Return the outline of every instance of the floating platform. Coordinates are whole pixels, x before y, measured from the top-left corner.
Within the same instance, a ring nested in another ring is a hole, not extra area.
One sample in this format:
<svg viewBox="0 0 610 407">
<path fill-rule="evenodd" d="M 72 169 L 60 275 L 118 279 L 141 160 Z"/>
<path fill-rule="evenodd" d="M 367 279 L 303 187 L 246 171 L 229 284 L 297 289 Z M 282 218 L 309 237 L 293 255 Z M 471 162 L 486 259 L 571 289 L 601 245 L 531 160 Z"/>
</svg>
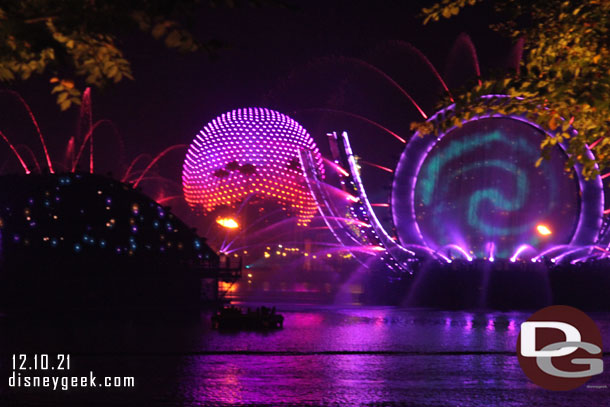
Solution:
<svg viewBox="0 0 610 407">
<path fill-rule="evenodd" d="M 221 330 L 266 330 L 279 329 L 283 328 L 284 316 L 275 312 L 275 308 L 260 307 L 253 311 L 249 309 L 244 313 L 240 307 L 230 306 L 221 309 L 216 314 L 212 316 L 212 324 L 213 328 Z"/>
</svg>

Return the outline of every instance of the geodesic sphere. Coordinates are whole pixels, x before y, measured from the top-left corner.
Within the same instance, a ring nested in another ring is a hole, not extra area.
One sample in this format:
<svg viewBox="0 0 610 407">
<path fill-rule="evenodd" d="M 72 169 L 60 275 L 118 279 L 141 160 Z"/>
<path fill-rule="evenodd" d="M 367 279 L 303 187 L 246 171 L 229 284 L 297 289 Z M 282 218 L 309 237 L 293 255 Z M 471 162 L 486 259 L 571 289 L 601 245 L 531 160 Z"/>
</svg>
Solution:
<svg viewBox="0 0 610 407">
<path fill-rule="evenodd" d="M 284 206 L 296 216 L 299 224 L 307 225 L 317 211 L 317 205 L 304 178 L 299 156 L 299 149 L 306 149 L 312 152 L 319 171 L 323 173 L 322 157 L 312 138 L 300 124 L 284 114 L 265 108 L 243 108 L 224 113 L 207 124 L 194 139 L 187 153 L 183 168 L 183 189 L 186 200 L 191 207 L 200 207 L 209 212 L 220 206 L 233 206 L 253 194 L 259 197 L 271 200 Z"/>
</svg>

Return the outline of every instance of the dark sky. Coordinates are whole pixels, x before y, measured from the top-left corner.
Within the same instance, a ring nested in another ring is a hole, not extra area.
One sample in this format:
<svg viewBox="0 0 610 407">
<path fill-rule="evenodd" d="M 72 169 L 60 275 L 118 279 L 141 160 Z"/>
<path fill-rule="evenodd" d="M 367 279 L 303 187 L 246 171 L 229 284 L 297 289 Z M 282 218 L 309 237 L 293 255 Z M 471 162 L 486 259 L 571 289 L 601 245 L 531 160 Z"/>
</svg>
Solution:
<svg viewBox="0 0 610 407">
<path fill-rule="evenodd" d="M 155 153 L 172 144 L 190 142 L 197 131 L 215 116 L 234 108 L 271 103 L 264 95 L 277 93 L 278 85 L 293 72 L 298 72 L 291 84 L 297 91 L 288 96 L 281 91 L 270 107 L 289 113 L 294 107 L 310 107 L 332 94 L 344 76 L 363 84 L 363 89 L 347 92 L 353 103 L 370 104 L 358 113 L 367 114 L 395 130 L 407 131 L 408 122 L 417 119 L 409 106 L 393 102 L 391 92 L 364 76 L 360 78 L 348 68 L 337 66 L 321 76 L 322 80 L 299 83 L 300 75 L 307 77 L 307 66 L 321 57 L 358 57 L 376 62 L 417 97 L 430 113 L 438 94 L 438 84 L 428 85 L 417 66 L 376 51 L 379 45 L 391 40 L 409 41 L 425 54 L 443 75 L 452 44 L 461 32 L 469 34 L 477 48 L 483 69 L 501 65 L 508 55 L 510 43 L 488 30 L 491 9 L 479 6 L 454 19 L 424 26 L 417 16 L 422 6 L 432 3 L 393 0 L 371 1 L 341 0 L 337 1 L 291 0 L 292 8 L 269 7 L 201 10 L 194 31 L 201 39 L 216 38 L 230 46 L 211 59 L 207 54 L 181 54 L 168 49 L 145 34 L 137 34 L 122 40 L 126 56 L 132 62 L 135 80 L 122 82 L 105 90 L 93 90 L 93 119 L 110 118 L 119 130 L 125 143 L 127 159 L 143 152 Z M 49 92 L 49 83 L 37 79 L 15 86 L 32 106 L 55 154 L 75 130 L 77 111 L 60 112 Z M 165 176 L 178 177 L 182 159 L 181 153 L 176 153 L 161 165 Z M 316 139 L 329 130 L 313 117 L 297 117 Z M 450 67 L 450 73 L 462 69 L 473 71 L 468 67 Z M 401 151 L 393 151 L 393 158 L 388 160 L 389 165 Z M 344 127 L 350 123 L 337 122 L 337 126 Z M 295 101 L 303 100 L 303 106 L 299 106 Z M 347 106 L 358 111 L 360 106 Z M 113 152 L 115 147 L 108 147 L 108 153 Z"/>
</svg>

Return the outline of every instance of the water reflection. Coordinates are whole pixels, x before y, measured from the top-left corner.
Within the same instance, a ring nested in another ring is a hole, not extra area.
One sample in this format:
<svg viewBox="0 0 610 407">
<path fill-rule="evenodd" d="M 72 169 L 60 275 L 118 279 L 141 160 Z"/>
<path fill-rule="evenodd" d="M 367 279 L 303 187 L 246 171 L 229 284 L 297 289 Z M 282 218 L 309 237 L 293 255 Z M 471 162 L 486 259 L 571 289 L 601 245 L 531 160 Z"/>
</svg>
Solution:
<svg viewBox="0 0 610 407">
<path fill-rule="evenodd" d="M 607 401 L 607 390 L 580 389 L 566 393 L 551 393 L 533 386 L 522 373 L 514 353 L 519 325 L 529 314 L 517 313 L 412 310 L 385 307 L 355 308 L 294 307 L 280 310 L 286 317 L 284 330 L 265 334 L 250 332 L 228 334 L 211 331 L 206 316 L 200 320 L 179 323 L 170 321 L 120 322 L 96 322 L 67 325 L 51 323 L 23 324 L 0 319 L 0 349 L 5 377 L 9 353 L 14 352 L 52 352 L 60 350 L 73 353 L 78 369 L 114 374 L 134 374 L 138 388 L 129 391 L 95 392 L 96 401 L 103 404 L 183 406 L 280 405 L 351 405 L 498 406 L 532 406 L 604 405 Z M 0 385 L 0 405 L 14 405 L 17 401 L 31 405 L 83 405 L 93 394 L 86 391 L 60 395 L 41 392 L 7 390 L 4 378 Z M 608 350 L 610 335 L 610 314 L 591 315 L 599 324 Z M 608 384 L 608 374 L 590 380 L 590 384 Z"/>
</svg>

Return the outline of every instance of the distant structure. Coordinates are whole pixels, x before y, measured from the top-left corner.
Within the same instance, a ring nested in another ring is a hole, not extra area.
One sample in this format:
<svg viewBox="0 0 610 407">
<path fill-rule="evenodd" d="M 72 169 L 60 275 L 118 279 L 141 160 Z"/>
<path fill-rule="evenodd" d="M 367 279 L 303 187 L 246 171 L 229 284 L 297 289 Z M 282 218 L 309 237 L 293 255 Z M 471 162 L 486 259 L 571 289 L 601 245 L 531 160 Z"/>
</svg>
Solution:
<svg viewBox="0 0 610 407">
<path fill-rule="evenodd" d="M 566 143 L 558 143 L 548 158 L 537 166 L 533 165 L 539 157 L 539 146 L 546 136 L 555 134 L 520 116 L 488 115 L 475 117 L 438 135 L 414 136 L 407 145 L 397 166 L 392 190 L 392 211 L 398 237 L 402 243 L 428 247 L 441 255 L 467 259 L 478 258 L 493 261 L 500 258 L 516 260 L 532 260 L 545 255 L 557 261 L 604 255 L 602 250 L 592 250 L 598 240 L 604 209 L 602 180 L 598 177 L 588 180 L 582 176 L 581 167 L 577 164 L 569 173 L 564 169 L 568 159 Z"/>
<path fill-rule="evenodd" d="M 569 150 L 566 139 L 557 139 L 551 155 L 536 167 L 541 141 L 557 132 L 537 125 L 523 115 L 506 115 L 492 112 L 494 104 L 501 105 L 506 96 L 490 95 L 482 97 L 490 103 L 490 111 L 478 114 L 442 132 L 426 134 L 415 133 L 407 143 L 394 171 L 391 199 L 385 206 L 391 208 L 393 227 L 386 230 L 379 220 L 362 182 L 358 158 L 352 150 L 347 132 L 328 134 L 341 188 L 355 198 L 345 202 L 333 201 L 321 184 L 310 155 L 303 151 L 302 160 L 306 174 L 327 225 L 339 242 L 370 270 L 362 284 L 363 292 L 359 301 L 420 306 L 470 308 L 529 309 L 551 304 L 569 304 L 583 309 L 608 310 L 610 306 L 606 292 L 610 282 L 610 256 L 609 210 L 604 207 L 604 181 L 610 173 L 585 178 L 578 162 L 566 171 Z M 453 105 L 430 117 L 431 122 L 455 117 Z M 374 251 L 376 255 L 373 262 L 363 256 Z M 587 158 L 594 160 L 592 148 L 587 148 Z M 351 221 L 342 221 L 341 213 L 346 213 Z M 577 132 L 566 123 L 569 133 Z"/>
<path fill-rule="evenodd" d="M 139 309 L 180 311 L 199 308 L 202 301 L 214 301 L 218 299 L 218 280 L 233 281 L 239 277 L 239 267 L 221 264 L 219 256 L 206 244 L 206 240 L 200 237 L 166 208 L 126 184 L 104 176 L 79 173 L 14 175 L 0 176 L 0 184 L 7 193 L 0 196 L 0 306 L 6 310 L 29 310 L 34 312 L 55 309 L 117 311 Z"/>
<path fill-rule="evenodd" d="M 571 264 L 605 258 L 610 254 L 609 211 L 605 209 L 603 180 L 608 174 L 587 179 L 582 174 L 582 166 L 577 163 L 567 172 L 565 166 L 569 159 L 567 141 L 559 139 L 549 158 L 536 166 L 541 141 L 547 136 L 554 137 L 556 132 L 542 128 L 523 115 L 505 115 L 489 112 L 472 117 L 439 134 L 414 134 L 406 146 L 395 169 L 390 202 L 386 204 L 392 211 L 393 228 L 387 230 L 381 225 L 369 200 L 360 176 L 358 161 L 350 146 L 347 133 L 331 133 L 329 138 L 342 188 L 355 197 L 348 208 L 352 223 L 336 221 L 346 205 L 336 206 L 322 187 L 311 158 L 303 154 L 306 173 L 323 216 L 339 242 L 346 246 L 356 243 L 365 248 L 374 248 L 389 270 L 402 274 L 414 272 L 414 262 L 432 260 L 449 265 L 454 259 L 495 261 L 503 258 L 511 263 L 527 261 L 532 263 Z M 430 122 L 455 115 L 453 105 L 431 116 Z M 501 103 L 507 96 L 489 95 L 483 97 L 491 105 Z M 593 160 L 593 151 L 587 149 L 588 158 Z M 577 131 L 569 126 L 568 133 Z"/>
</svg>

